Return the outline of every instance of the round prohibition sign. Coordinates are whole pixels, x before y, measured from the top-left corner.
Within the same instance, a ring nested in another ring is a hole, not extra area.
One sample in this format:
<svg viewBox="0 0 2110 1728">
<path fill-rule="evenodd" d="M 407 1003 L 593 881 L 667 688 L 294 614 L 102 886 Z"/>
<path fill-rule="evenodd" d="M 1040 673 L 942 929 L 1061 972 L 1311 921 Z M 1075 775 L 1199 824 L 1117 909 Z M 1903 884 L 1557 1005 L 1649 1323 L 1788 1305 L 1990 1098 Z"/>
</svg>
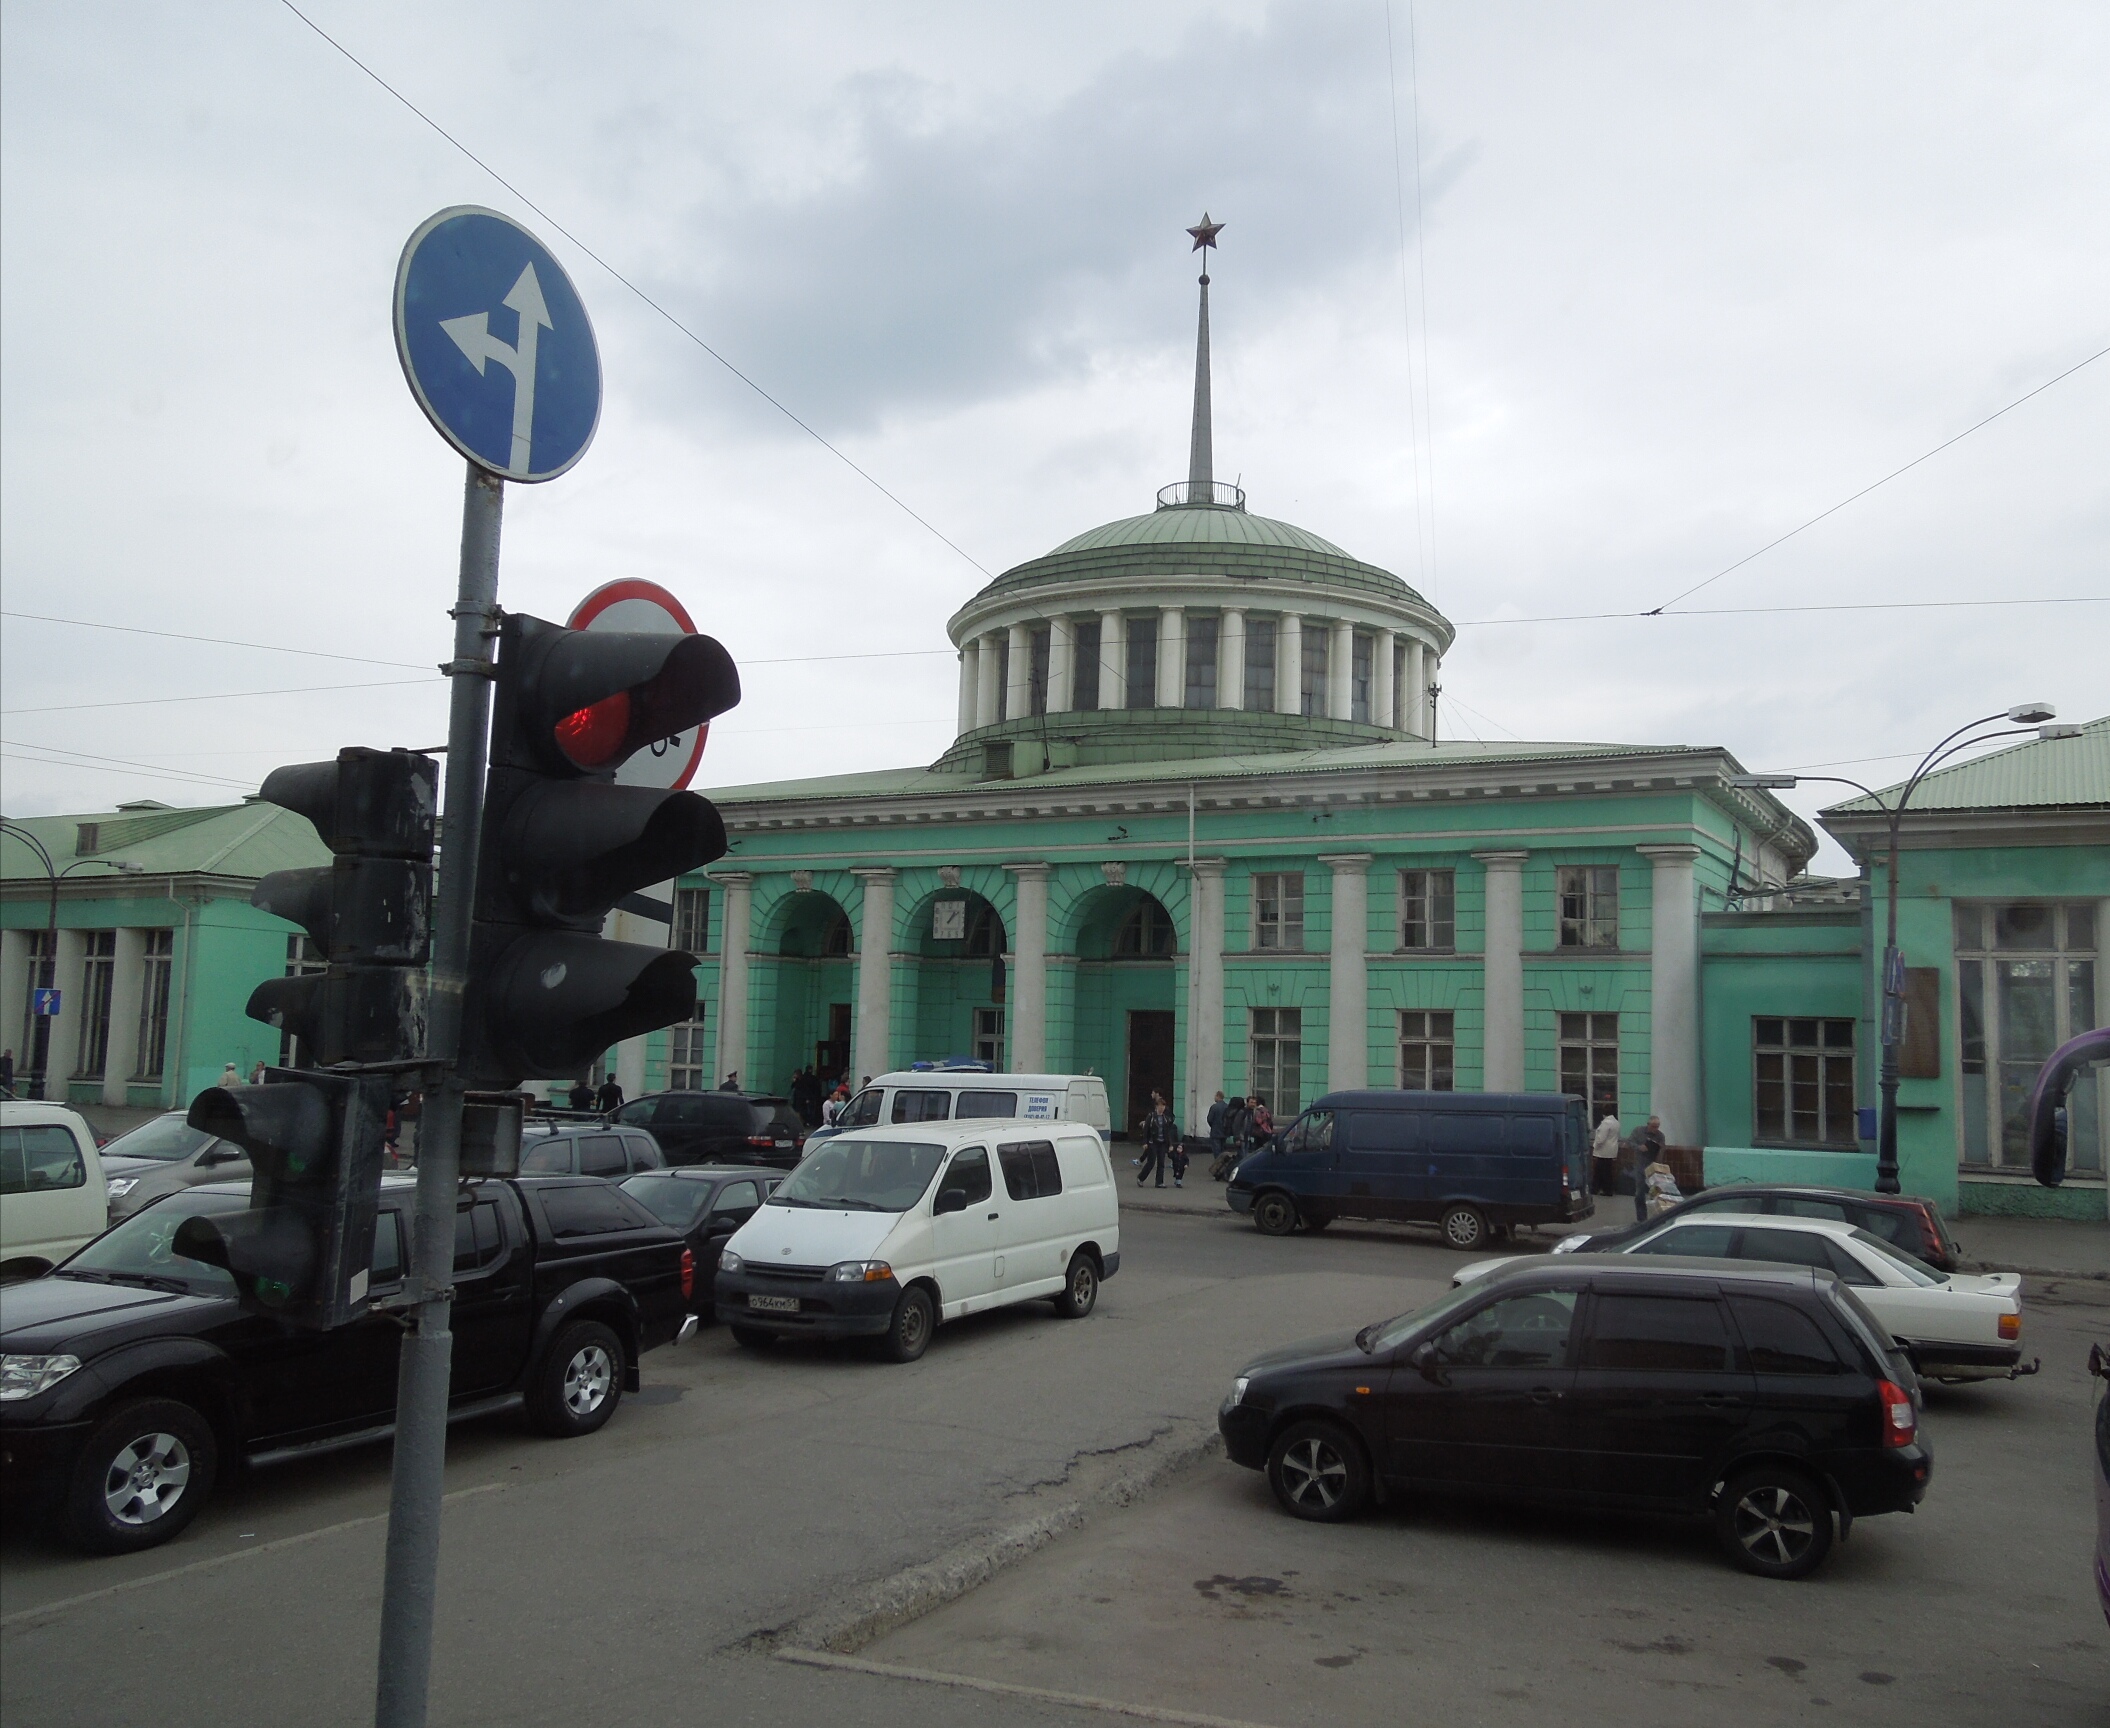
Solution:
<svg viewBox="0 0 2110 1728">
<path fill-rule="evenodd" d="M 569 628 L 642 634 L 697 634 L 695 623 L 679 599 L 664 587 L 646 580 L 622 579 L 601 586 L 579 603 L 567 621 Z M 686 789 L 699 766 L 708 733 L 707 722 L 693 731 L 658 741 L 627 759 L 617 771 L 615 784 L 666 790 Z"/>
</svg>

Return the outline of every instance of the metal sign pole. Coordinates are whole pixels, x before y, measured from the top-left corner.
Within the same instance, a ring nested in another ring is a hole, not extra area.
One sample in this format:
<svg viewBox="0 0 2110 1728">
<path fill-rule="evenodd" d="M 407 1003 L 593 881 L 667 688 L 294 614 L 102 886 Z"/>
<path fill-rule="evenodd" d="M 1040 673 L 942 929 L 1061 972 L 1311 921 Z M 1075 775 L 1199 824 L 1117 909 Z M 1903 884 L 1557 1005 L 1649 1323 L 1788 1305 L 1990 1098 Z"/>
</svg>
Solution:
<svg viewBox="0 0 2110 1728">
<path fill-rule="evenodd" d="M 452 1067 L 459 1047 L 483 803 L 494 643 L 498 634 L 497 579 L 504 482 L 472 461 L 467 468 L 454 656 L 443 670 L 453 679 L 425 1054 L 436 1068 L 445 1064 L 436 1099 L 428 1096 L 420 1119 L 414 1245 L 414 1327 L 402 1340 L 376 1697 L 376 1728 L 425 1728 L 439 1556 L 452 1337 L 450 1330 L 455 1209 L 464 1090 Z"/>
</svg>

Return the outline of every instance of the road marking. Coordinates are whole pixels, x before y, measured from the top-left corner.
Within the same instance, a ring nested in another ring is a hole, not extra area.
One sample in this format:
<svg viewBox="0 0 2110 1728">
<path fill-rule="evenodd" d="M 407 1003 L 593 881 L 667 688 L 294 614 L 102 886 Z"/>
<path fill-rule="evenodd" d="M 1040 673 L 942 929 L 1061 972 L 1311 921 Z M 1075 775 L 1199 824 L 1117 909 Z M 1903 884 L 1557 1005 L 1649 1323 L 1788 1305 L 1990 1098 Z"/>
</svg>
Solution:
<svg viewBox="0 0 2110 1728">
<path fill-rule="evenodd" d="M 256 1546 L 236 1550 L 157 1573 L 147 1574 L 96 1590 L 15 1611 L 0 1617 L 0 1630 L 111 1597 L 210 1570 L 375 1523 L 386 1523 L 387 1512 L 346 1520 Z M 443 1496 L 443 1505 L 508 1487 L 506 1483 L 494 1482 L 458 1490 Z"/>
<path fill-rule="evenodd" d="M 1102 1712 L 1148 1722 L 1180 1725 L 1184 1728 L 1269 1728 L 1253 1721 L 1158 1707 L 941 1671 L 889 1664 L 821 1651 L 788 1647 L 773 1652 L 777 1659 L 798 1664 L 931 1684 Z"/>
</svg>

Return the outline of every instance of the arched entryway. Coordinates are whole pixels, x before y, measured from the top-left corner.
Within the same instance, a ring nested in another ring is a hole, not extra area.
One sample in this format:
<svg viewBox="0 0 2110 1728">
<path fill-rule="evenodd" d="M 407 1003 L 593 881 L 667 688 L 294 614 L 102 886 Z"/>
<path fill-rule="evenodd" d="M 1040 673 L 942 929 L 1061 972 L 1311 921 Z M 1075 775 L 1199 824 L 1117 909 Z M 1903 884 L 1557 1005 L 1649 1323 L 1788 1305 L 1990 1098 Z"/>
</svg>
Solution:
<svg viewBox="0 0 2110 1728">
<path fill-rule="evenodd" d="M 758 947 L 775 953 L 770 984 L 775 999 L 766 1006 L 773 1029 L 760 1044 L 772 1053 L 768 1072 L 752 1077 L 751 1086 L 789 1093 L 793 1076 L 810 1064 L 822 1080 L 831 1080 L 848 1070 L 855 985 L 851 923 L 843 906 L 828 893 L 811 889 L 791 894 L 778 903 Z"/>
<path fill-rule="evenodd" d="M 1007 932 L 1001 915 L 990 899 L 968 888 L 947 888 L 933 892 L 912 909 L 902 931 L 908 999 L 901 1007 L 911 1059 L 942 1060 L 949 1057 L 986 1060 L 999 1069 L 1006 1064 L 1005 1017 Z"/>
<path fill-rule="evenodd" d="M 1073 1067 L 1106 1076 L 1116 1134 L 1129 1134 L 1150 1108 L 1150 1092 L 1160 1091 L 1177 1107 L 1176 926 L 1162 902 L 1140 887 L 1097 888 L 1081 898 L 1073 911 L 1069 948 L 1076 958 L 1071 1037 Z"/>
</svg>

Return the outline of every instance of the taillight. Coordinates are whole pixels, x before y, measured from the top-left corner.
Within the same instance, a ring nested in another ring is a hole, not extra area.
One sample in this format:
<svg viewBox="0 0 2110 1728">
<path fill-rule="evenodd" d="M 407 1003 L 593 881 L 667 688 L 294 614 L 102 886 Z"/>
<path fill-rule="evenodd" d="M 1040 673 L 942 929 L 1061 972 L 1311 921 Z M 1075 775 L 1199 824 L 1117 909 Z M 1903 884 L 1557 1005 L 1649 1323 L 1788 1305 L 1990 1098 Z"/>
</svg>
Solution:
<svg viewBox="0 0 2110 1728">
<path fill-rule="evenodd" d="M 750 1146 L 766 1148 L 773 1146 L 774 1140 L 768 1135 L 749 1135 L 746 1142 Z"/>
<path fill-rule="evenodd" d="M 684 1300 L 693 1298 L 696 1266 L 695 1258 L 692 1250 L 684 1246 L 681 1257 L 681 1289 Z"/>
<path fill-rule="evenodd" d="M 1925 1257 L 1937 1264 L 1947 1256 L 1938 1214 L 1930 1201 L 1920 1200 L 1916 1206 L 1921 1218 L 1922 1233 L 1926 1251 Z"/>
<path fill-rule="evenodd" d="M 2003 1314 L 1998 1317 L 1998 1337 L 2005 1341 L 2018 1340 L 2021 1334 L 2022 1317 L 2019 1313 Z"/>
<path fill-rule="evenodd" d="M 1902 1447 L 1910 1444 L 1916 1439 L 1916 1414 L 1910 1397 L 1903 1389 L 1886 1380 L 1879 1385 L 1879 1394 L 1883 1407 L 1883 1441 L 1886 1447 Z"/>
</svg>

